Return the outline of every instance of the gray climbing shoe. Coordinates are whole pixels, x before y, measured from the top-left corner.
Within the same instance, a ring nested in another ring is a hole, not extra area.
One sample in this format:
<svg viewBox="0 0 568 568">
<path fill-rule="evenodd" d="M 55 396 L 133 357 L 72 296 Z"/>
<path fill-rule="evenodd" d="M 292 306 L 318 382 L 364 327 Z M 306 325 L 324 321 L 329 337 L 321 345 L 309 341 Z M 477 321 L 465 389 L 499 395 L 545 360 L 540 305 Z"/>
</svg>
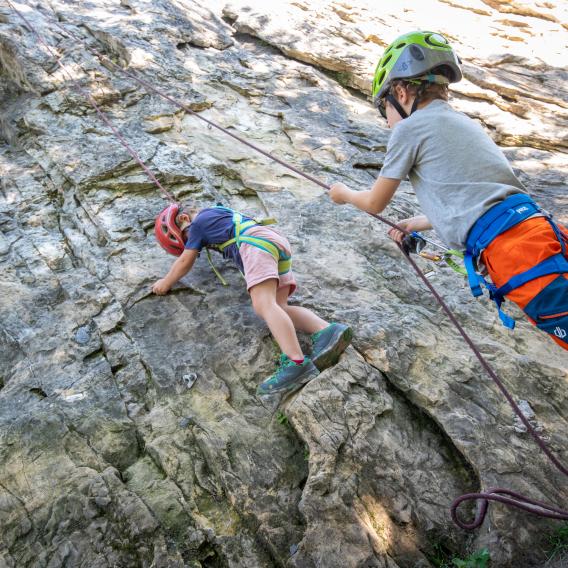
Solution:
<svg viewBox="0 0 568 568">
<path fill-rule="evenodd" d="M 319 371 L 312 362 L 310 358 L 305 357 L 304 362 L 299 365 L 290 360 L 285 354 L 282 353 L 277 371 L 270 377 L 261 383 L 257 389 L 257 394 L 262 395 L 273 394 L 285 392 L 290 393 L 300 388 L 309 381 L 318 375 Z"/>
<path fill-rule="evenodd" d="M 315 366 L 321 371 L 336 364 L 341 354 L 351 342 L 352 336 L 352 330 L 348 325 L 337 323 L 332 323 L 327 327 L 311 336 L 313 345 L 312 360 Z"/>
</svg>

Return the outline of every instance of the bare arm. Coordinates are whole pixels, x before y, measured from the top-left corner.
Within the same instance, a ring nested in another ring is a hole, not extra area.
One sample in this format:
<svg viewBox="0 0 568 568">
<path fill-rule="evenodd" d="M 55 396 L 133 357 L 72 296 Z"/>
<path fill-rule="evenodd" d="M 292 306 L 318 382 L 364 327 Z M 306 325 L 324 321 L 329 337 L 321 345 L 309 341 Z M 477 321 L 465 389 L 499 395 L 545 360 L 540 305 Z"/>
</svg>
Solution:
<svg viewBox="0 0 568 568">
<path fill-rule="evenodd" d="M 186 249 L 176 260 L 172 265 L 167 275 L 163 278 L 157 281 L 153 286 L 153 291 L 155 294 L 162 295 L 167 293 L 173 285 L 189 272 L 192 268 L 198 256 L 199 251 L 192 249 Z"/>
<path fill-rule="evenodd" d="M 354 191 L 350 189 L 342 183 L 336 183 L 331 186 L 330 193 L 330 197 L 335 203 L 342 204 L 349 203 L 362 210 L 376 214 L 381 213 L 386 207 L 394 195 L 400 184 L 400 180 L 382 177 L 378 177 L 371 189 L 366 191 Z"/>
</svg>

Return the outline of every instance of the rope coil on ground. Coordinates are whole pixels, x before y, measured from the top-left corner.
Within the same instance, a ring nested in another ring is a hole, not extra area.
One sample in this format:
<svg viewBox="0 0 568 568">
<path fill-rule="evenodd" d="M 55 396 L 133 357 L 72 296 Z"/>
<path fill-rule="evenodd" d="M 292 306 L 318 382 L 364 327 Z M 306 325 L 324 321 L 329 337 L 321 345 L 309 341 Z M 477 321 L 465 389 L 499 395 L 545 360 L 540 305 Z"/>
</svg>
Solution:
<svg viewBox="0 0 568 568">
<path fill-rule="evenodd" d="M 484 492 L 465 494 L 455 499 L 451 506 L 451 515 L 454 522 L 463 529 L 472 530 L 480 527 L 485 518 L 490 501 L 496 501 L 525 511 L 535 515 L 558 520 L 568 520 L 568 511 L 537 501 L 505 488 L 491 488 Z M 458 321 L 453 313 L 411 257 L 399 244 L 402 253 L 445 312 L 464 340 L 481 364 L 483 368 L 496 384 L 528 431 L 546 456 L 563 475 L 568 476 L 568 470 L 550 451 L 543 440 L 527 419 L 502 382 Z M 329 185 L 268 152 L 210 120 L 200 115 L 188 107 L 157 88 L 111 61 L 107 56 L 85 46 L 92 53 L 97 57 L 103 57 L 121 72 L 149 90 L 154 92 L 172 103 L 207 123 L 210 128 L 214 127 L 286 168 L 325 189 L 330 190 Z M 174 198 L 160 183 L 154 175 L 98 106 L 89 93 L 79 86 L 65 68 L 56 55 L 29 21 L 11 2 L 7 0 L 8 5 L 24 22 L 31 31 L 46 48 L 52 56 L 56 58 L 57 63 L 74 84 L 74 88 L 83 95 L 93 107 L 102 121 L 106 124 L 158 188 L 174 203 Z M 460 519 L 457 512 L 460 505 L 467 501 L 478 501 L 478 507 L 474 520 L 469 524 Z M 409 233 L 381 215 L 366 212 L 383 223 L 408 235 Z M 58 21 L 52 20 L 54 24 L 75 40 L 83 44 L 82 40 L 61 26 Z"/>
</svg>

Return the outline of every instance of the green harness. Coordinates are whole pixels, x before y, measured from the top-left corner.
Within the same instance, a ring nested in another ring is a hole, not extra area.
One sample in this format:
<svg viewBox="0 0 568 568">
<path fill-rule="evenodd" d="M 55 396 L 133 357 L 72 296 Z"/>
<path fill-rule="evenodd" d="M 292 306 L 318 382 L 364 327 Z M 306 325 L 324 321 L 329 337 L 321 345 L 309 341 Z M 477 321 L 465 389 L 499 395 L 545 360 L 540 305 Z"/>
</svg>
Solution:
<svg viewBox="0 0 568 568">
<path fill-rule="evenodd" d="M 281 275 L 285 274 L 291 270 L 292 258 L 281 250 L 272 242 L 265 238 L 246 235 L 245 232 L 255 226 L 264 226 L 274 224 L 277 222 L 275 218 L 267 218 L 258 220 L 254 219 L 243 221 L 243 216 L 239 213 L 223 206 L 217 205 L 216 208 L 224 210 L 233 213 L 234 237 L 218 245 L 213 245 L 209 247 L 222 252 L 230 245 L 235 244 L 240 250 L 240 246 L 245 243 L 256 247 L 272 255 L 278 266 L 278 274 Z M 213 265 L 209 249 L 207 249 L 207 256 L 214 272 L 224 286 L 228 285 L 214 265 Z"/>
</svg>

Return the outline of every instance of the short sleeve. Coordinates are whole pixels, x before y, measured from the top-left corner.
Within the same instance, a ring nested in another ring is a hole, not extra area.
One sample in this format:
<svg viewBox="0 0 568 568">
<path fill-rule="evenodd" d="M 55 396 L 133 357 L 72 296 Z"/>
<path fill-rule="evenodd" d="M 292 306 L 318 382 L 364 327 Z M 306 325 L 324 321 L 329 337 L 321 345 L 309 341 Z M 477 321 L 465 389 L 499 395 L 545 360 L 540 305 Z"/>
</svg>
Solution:
<svg viewBox="0 0 568 568">
<path fill-rule="evenodd" d="M 387 150 L 380 176 L 386 178 L 402 180 L 406 179 L 416 163 L 418 152 L 418 142 L 405 127 L 405 123 L 401 122 L 394 127 L 387 146 Z"/>
<path fill-rule="evenodd" d="M 201 225 L 196 218 L 190 225 L 188 229 L 188 237 L 185 243 L 185 249 L 191 249 L 201 251 L 201 250 L 205 244 L 203 237 L 204 237 L 203 232 Z"/>
</svg>

